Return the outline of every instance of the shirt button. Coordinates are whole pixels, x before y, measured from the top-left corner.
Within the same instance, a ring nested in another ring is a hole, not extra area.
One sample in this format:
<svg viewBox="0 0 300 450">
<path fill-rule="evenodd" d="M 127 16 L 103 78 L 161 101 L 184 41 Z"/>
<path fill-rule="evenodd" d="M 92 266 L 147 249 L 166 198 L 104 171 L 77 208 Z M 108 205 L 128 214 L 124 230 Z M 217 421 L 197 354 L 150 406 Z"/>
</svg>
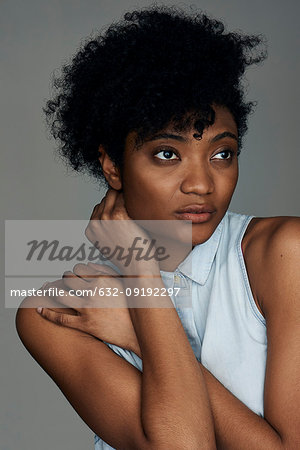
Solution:
<svg viewBox="0 0 300 450">
<path fill-rule="evenodd" d="M 181 281 L 180 280 L 180 277 L 177 275 L 174 276 L 174 281 L 177 282 Z"/>
</svg>

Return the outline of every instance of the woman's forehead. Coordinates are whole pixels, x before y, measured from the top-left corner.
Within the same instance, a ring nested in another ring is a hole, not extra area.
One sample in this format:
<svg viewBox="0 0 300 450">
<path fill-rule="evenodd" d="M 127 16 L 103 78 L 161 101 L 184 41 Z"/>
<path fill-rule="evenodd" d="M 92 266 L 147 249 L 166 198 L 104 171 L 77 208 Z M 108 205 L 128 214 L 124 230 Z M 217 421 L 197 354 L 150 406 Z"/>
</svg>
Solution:
<svg viewBox="0 0 300 450">
<path fill-rule="evenodd" d="M 154 141 L 162 139 L 172 139 L 179 142 L 187 142 L 193 139 L 206 138 L 211 139 L 216 135 L 222 133 L 226 137 L 231 137 L 238 140 L 238 132 L 236 123 L 232 114 L 226 107 L 220 106 L 215 106 L 214 108 L 215 114 L 214 123 L 204 128 L 202 135 L 199 135 L 199 131 L 194 127 L 193 121 L 189 126 L 181 129 L 172 122 L 169 123 L 166 127 L 148 135 L 143 139 L 141 139 L 137 131 L 131 131 L 128 135 L 126 141 L 126 147 L 129 148 L 138 150 L 145 142 Z"/>
</svg>

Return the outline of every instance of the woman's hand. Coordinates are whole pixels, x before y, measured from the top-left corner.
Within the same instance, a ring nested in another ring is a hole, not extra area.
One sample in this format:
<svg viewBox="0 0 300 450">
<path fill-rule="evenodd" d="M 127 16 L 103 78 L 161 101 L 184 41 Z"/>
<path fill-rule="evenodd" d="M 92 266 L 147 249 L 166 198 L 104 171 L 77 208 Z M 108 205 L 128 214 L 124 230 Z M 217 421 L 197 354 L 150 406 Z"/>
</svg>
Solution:
<svg viewBox="0 0 300 450">
<path fill-rule="evenodd" d="M 102 255 L 113 262 L 124 275 L 141 275 L 151 273 L 159 275 L 159 266 L 155 256 L 155 247 L 150 260 L 146 260 L 141 256 L 146 253 L 147 247 L 150 245 L 151 239 L 147 232 L 143 229 L 133 220 L 129 216 L 126 210 L 122 193 L 110 188 L 107 192 L 101 203 L 95 206 L 85 233 L 87 237 L 94 246 L 97 247 Z"/>
<path fill-rule="evenodd" d="M 73 271 L 65 272 L 62 279 L 44 285 L 43 289 L 48 291 L 50 297 L 51 295 L 51 288 L 58 288 L 64 290 L 64 295 L 55 298 L 66 307 L 72 308 L 76 313 L 76 315 L 58 311 L 50 308 L 38 308 L 38 312 L 45 318 L 59 325 L 80 330 L 99 339 L 132 351 L 140 356 L 140 350 L 136 334 L 130 316 L 129 311 L 127 307 L 123 284 L 118 274 L 108 266 L 90 263 L 86 264 L 78 264 L 74 266 Z"/>
</svg>

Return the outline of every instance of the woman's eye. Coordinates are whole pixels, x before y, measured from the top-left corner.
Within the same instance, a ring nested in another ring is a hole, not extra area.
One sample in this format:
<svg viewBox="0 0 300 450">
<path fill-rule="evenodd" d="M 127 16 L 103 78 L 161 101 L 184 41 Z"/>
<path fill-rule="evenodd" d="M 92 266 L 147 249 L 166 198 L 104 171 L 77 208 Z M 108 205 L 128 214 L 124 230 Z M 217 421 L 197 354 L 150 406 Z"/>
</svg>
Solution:
<svg viewBox="0 0 300 450">
<path fill-rule="evenodd" d="M 223 150 L 215 155 L 212 159 L 214 159 L 227 160 L 232 159 L 234 152 L 231 150 Z"/>
<path fill-rule="evenodd" d="M 173 160 L 178 159 L 178 157 L 175 153 L 174 151 L 170 150 L 163 150 L 153 155 L 157 158 L 161 160 Z"/>
</svg>

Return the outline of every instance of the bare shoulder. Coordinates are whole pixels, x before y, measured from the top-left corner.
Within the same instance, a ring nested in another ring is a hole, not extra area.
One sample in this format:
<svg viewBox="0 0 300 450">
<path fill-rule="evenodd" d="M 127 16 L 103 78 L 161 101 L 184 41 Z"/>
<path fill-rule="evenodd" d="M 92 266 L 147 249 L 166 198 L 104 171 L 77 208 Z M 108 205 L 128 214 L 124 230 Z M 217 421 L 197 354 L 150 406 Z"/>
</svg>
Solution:
<svg viewBox="0 0 300 450">
<path fill-rule="evenodd" d="M 293 252 L 299 250 L 300 244 L 300 217 L 282 216 L 277 217 L 257 218 L 252 219 L 245 233 L 243 241 L 243 248 L 244 256 L 249 265 L 260 263 L 265 263 L 269 260 L 277 256 L 282 257 L 287 256 L 287 253 Z"/>
<path fill-rule="evenodd" d="M 49 298 L 38 297 L 26 298 L 17 313 L 16 320 L 17 331 L 24 345 L 32 356 L 54 381 L 74 408 L 91 429 L 114 448 L 144 448 L 144 436 L 140 426 L 141 380 L 140 372 L 132 365 L 117 355 L 103 342 L 79 330 L 65 327 L 47 320 L 37 313 L 36 308 L 46 301 L 49 308 Z M 52 300 L 53 309 L 63 312 L 60 304 Z M 67 310 L 71 314 L 73 310 Z"/>
<path fill-rule="evenodd" d="M 49 339 L 52 333 L 48 334 L 51 329 L 56 330 L 58 326 L 47 321 L 40 316 L 36 310 L 38 306 L 46 306 L 56 311 L 60 312 L 64 312 L 70 314 L 76 314 L 75 311 L 69 308 L 62 308 L 62 305 L 55 301 L 55 300 L 48 297 L 42 297 L 32 296 L 24 299 L 21 304 L 17 311 L 16 318 L 16 327 L 19 335 L 22 340 L 26 340 L 27 335 L 29 338 L 31 334 L 35 334 L 45 328 L 47 331 L 46 335 L 49 335 Z"/>
<path fill-rule="evenodd" d="M 279 217 L 256 218 L 252 219 L 247 229 L 243 239 L 242 245 L 244 257 L 253 294 L 256 299 L 257 305 L 265 317 L 265 308 L 266 308 L 272 287 L 275 286 L 274 281 L 285 277 L 287 281 L 292 279 L 297 266 L 299 267 L 300 250 L 300 218 L 289 216 L 277 216 Z"/>
<path fill-rule="evenodd" d="M 49 358 L 49 347 L 53 354 L 55 353 L 54 348 L 59 349 L 63 353 L 63 357 L 67 358 L 68 354 L 71 350 L 72 345 L 76 345 L 79 337 L 83 337 L 85 333 L 81 333 L 77 330 L 68 329 L 46 320 L 37 313 L 36 308 L 44 304 L 56 311 L 63 312 L 71 314 L 75 314 L 74 310 L 64 308 L 53 299 L 32 296 L 34 297 L 28 297 L 23 301 L 16 314 L 16 328 L 19 336 L 22 342 L 28 351 L 47 372 L 52 375 L 52 368 L 49 362 L 51 358 Z"/>
</svg>

